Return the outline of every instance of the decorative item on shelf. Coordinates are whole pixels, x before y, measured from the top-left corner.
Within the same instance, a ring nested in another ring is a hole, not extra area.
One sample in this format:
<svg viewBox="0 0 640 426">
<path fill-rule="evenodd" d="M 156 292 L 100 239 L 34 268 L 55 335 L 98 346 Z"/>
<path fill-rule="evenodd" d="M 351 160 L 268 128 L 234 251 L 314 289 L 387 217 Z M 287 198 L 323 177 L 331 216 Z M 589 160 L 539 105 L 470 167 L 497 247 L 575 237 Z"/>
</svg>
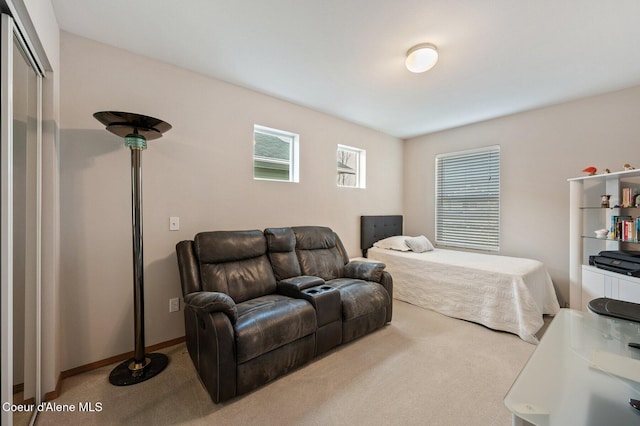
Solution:
<svg viewBox="0 0 640 426">
<path fill-rule="evenodd" d="M 611 173 L 610 169 L 608 168 L 607 168 L 603 171 L 607 174 Z"/>
<path fill-rule="evenodd" d="M 125 146 L 130 149 L 131 165 L 132 221 L 133 247 L 134 343 L 135 348 L 134 357 L 120 364 L 113 369 L 109 377 L 110 383 L 117 386 L 132 385 L 150 379 L 162 371 L 168 365 L 168 357 L 161 353 L 145 353 L 144 304 L 144 279 L 142 221 L 142 151 L 147 148 L 147 141 L 160 138 L 164 133 L 172 128 L 170 124 L 158 119 L 138 114 L 114 111 L 104 111 L 93 114 L 95 118 L 101 123 L 106 126 L 106 130 L 124 139 Z"/>
<path fill-rule="evenodd" d="M 596 235 L 597 238 L 606 238 L 609 233 L 609 230 L 605 229 L 601 229 L 594 231 Z"/>
<path fill-rule="evenodd" d="M 597 171 L 597 168 L 593 166 L 589 166 L 582 170 L 583 172 L 588 173 L 589 176 L 595 175 Z"/>
<path fill-rule="evenodd" d="M 625 171 L 632 170 L 636 169 L 635 168 L 629 164 L 627 162 L 623 167 Z"/>
<path fill-rule="evenodd" d="M 637 194 L 634 199 L 634 206 L 636 207 L 640 207 L 640 194 Z"/>
<path fill-rule="evenodd" d="M 610 202 L 609 202 L 611 195 L 601 195 L 601 207 L 604 208 L 609 208 L 610 206 Z"/>
</svg>

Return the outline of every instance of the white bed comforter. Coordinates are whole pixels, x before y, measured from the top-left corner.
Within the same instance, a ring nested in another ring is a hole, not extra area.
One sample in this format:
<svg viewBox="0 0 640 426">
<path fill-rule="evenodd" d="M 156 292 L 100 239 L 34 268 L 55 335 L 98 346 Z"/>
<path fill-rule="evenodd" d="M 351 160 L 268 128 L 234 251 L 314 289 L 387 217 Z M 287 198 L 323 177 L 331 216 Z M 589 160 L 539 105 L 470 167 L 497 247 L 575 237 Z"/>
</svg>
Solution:
<svg viewBox="0 0 640 426">
<path fill-rule="evenodd" d="M 478 323 L 493 329 L 514 333 L 524 340 L 534 344 L 538 343 L 535 333 L 543 326 L 543 314 L 556 314 L 560 308 L 551 279 L 543 263 L 535 260 L 495 255 L 439 249 L 422 253 L 402 252 L 372 247 L 368 252 L 368 259 L 382 261 L 393 278 L 394 298 L 450 316 Z"/>
</svg>

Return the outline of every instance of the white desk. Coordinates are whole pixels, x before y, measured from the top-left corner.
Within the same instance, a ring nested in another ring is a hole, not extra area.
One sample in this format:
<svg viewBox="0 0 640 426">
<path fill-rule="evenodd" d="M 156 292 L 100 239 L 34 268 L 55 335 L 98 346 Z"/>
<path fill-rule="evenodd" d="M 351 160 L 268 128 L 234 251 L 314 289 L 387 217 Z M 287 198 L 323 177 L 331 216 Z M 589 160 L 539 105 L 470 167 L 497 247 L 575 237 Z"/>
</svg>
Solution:
<svg viewBox="0 0 640 426">
<path fill-rule="evenodd" d="M 505 406 L 513 413 L 513 425 L 558 425 L 565 426 L 598 425 L 615 426 L 640 425 L 640 412 L 629 405 L 629 398 L 640 399 L 640 350 L 627 347 L 628 342 L 640 342 L 640 323 L 610 318 L 592 313 L 563 308 L 550 324 L 538 346 L 522 370 L 504 399 Z"/>
</svg>

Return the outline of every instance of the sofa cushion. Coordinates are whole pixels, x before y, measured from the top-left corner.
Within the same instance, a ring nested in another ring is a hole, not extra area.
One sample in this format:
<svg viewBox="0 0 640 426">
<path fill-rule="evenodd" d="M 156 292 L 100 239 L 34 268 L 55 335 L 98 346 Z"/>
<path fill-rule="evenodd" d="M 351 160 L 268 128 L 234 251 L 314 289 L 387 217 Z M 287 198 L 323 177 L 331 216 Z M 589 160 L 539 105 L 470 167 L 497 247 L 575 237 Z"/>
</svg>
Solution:
<svg viewBox="0 0 640 426">
<path fill-rule="evenodd" d="M 336 247 L 336 235 L 329 227 L 311 226 L 300 226 L 291 228 L 293 229 L 296 239 L 296 248 L 299 250 L 331 249 Z"/>
<path fill-rule="evenodd" d="M 266 253 L 266 240 L 262 232 L 258 230 L 250 231 L 215 231 L 198 233 L 194 239 L 194 243 L 197 256 L 201 263 L 223 263 L 248 259 L 260 256 Z"/>
<path fill-rule="evenodd" d="M 317 328 L 316 314 L 314 309 L 310 303 L 304 300 L 273 294 L 252 299 L 238 304 L 238 319 L 234 327 L 236 333 L 237 349 L 237 363 L 245 362 L 315 332 Z"/>
<path fill-rule="evenodd" d="M 356 279 L 346 278 L 341 278 L 332 280 L 326 282 L 325 285 L 338 289 L 340 293 L 342 304 L 342 315 L 343 321 L 347 321 L 387 307 L 390 303 L 389 295 L 382 285 L 373 282 Z"/>
<path fill-rule="evenodd" d="M 268 254 L 277 281 L 301 275 L 300 266 L 295 252 L 296 242 L 296 237 L 291 227 L 284 228 L 269 228 L 265 229 L 264 234 L 267 240 Z"/>
<path fill-rule="evenodd" d="M 348 261 L 341 242 L 335 233 L 329 228 L 325 227 L 307 226 L 301 227 L 292 227 L 296 237 L 296 251 L 302 275 L 317 276 L 325 280 L 329 280 L 342 277 L 344 266 Z"/>
<path fill-rule="evenodd" d="M 262 231 L 216 231 L 197 234 L 194 240 L 195 251 L 200 261 L 200 273 L 202 290 L 226 293 L 237 303 L 258 297 L 274 293 L 276 289 L 276 281 L 266 252 L 267 248 L 266 239 Z"/>
</svg>

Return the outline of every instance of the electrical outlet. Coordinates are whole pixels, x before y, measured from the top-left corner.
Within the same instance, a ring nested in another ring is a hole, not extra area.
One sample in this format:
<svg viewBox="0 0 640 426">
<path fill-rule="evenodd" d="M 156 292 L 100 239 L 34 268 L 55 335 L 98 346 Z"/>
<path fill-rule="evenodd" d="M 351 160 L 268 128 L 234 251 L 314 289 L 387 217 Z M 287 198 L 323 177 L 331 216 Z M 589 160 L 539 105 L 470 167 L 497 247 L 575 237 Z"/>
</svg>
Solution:
<svg viewBox="0 0 640 426">
<path fill-rule="evenodd" d="M 170 217 L 169 230 L 174 231 L 176 231 L 180 229 L 180 218 L 178 217 Z"/>
<path fill-rule="evenodd" d="M 171 298 L 169 301 L 169 312 L 176 312 L 180 310 L 180 299 L 178 298 Z"/>
</svg>

